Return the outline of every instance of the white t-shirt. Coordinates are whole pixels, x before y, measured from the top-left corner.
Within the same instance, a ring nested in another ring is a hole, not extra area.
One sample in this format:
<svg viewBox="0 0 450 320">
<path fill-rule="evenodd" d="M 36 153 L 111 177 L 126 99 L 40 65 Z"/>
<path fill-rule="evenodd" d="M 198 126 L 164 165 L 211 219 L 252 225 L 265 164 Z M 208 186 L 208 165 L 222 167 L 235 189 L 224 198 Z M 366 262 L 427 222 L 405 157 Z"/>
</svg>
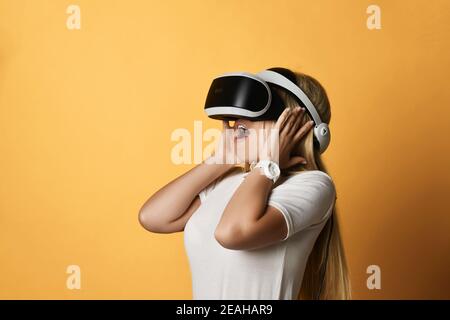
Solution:
<svg viewBox="0 0 450 320">
<path fill-rule="evenodd" d="M 281 176 L 281 183 L 272 190 L 268 200 L 268 204 L 279 209 L 286 221 L 288 233 L 284 240 L 262 248 L 247 250 L 233 250 L 222 247 L 214 237 L 214 231 L 227 204 L 233 194 L 248 173 L 243 172 L 240 168 L 235 168 L 212 183 L 199 193 L 201 204 L 187 222 L 184 231 L 184 241 L 192 275 L 193 299 L 273 299 L 293 300 L 297 299 L 308 257 L 319 234 L 331 214 L 336 198 L 335 186 L 330 176 L 319 170 L 297 172 L 289 176 Z"/>
</svg>

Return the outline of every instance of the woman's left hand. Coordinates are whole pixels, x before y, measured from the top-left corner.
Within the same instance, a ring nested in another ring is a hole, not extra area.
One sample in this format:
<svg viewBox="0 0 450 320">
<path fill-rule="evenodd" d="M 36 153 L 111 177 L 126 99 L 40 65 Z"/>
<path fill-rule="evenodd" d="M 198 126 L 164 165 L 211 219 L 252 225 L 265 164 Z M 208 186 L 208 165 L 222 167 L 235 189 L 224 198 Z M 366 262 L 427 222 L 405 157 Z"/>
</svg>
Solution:
<svg viewBox="0 0 450 320">
<path fill-rule="evenodd" d="M 305 158 L 300 156 L 290 156 L 293 149 L 307 132 L 314 127 L 314 122 L 310 121 L 308 122 L 300 128 L 301 118 L 305 112 L 304 108 L 298 106 L 293 109 L 286 108 L 272 127 L 276 131 L 270 130 L 268 141 L 264 144 L 265 148 L 261 158 L 268 159 L 278 162 L 280 169 L 285 169 L 305 161 Z M 275 151 L 276 145 L 273 134 L 278 132 L 278 160 Z"/>
</svg>

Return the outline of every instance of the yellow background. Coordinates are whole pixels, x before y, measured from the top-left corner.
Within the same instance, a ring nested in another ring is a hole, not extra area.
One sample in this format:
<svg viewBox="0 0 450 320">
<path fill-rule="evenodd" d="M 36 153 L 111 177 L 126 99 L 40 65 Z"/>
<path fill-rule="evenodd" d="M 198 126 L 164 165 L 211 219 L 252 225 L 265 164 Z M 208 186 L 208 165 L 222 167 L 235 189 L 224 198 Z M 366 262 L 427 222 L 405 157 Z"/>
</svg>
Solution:
<svg viewBox="0 0 450 320">
<path fill-rule="evenodd" d="M 305 72 L 317 78 L 326 88 L 332 104 L 332 142 L 324 157 L 338 190 L 338 205 L 355 298 L 450 298 L 449 168 L 449 124 L 450 1 L 298 1 L 112 1 L 0 0 L 0 298 L 61 299 L 188 299 L 192 298 L 189 266 L 183 246 L 183 234 L 150 234 L 138 224 L 137 213 L 144 201 L 160 187 L 193 166 L 171 164 L 171 132 L 179 127 L 193 131 L 194 120 L 205 120 L 205 127 L 221 127 L 203 114 L 203 103 L 212 78 L 221 73 L 232 71 L 256 72 L 269 67 L 282 66 Z M 66 289 L 66 267 L 72 264 L 81 266 L 81 290 Z M 371 4 L 380 5 L 382 30 L 368 30 L 366 8 Z M 368 290 L 366 268 L 373 263 L 381 267 L 381 290 Z M 81 7 L 81 30 L 68 30 L 66 9 L 72 3 Z"/>
</svg>

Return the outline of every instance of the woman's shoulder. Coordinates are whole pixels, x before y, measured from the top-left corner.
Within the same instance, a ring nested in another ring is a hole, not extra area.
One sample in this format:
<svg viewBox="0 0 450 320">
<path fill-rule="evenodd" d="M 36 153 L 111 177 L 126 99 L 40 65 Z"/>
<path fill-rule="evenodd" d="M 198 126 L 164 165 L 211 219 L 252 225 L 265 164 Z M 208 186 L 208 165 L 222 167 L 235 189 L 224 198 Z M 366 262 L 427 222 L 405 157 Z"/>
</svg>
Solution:
<svg viewBox="0 0 450 320">
<path fill-rule="evenodd" d="M 320 170 L 303 170 L 305 171 L 292 172 L 287 174 L 286 177 L 288 179 L 318 179 L 325 179 L 330 181 L 333 182 L 333 180 L 331 176 L 325 172 Z"/>
<path fill-rule="evenodd" d="M 336 192 L 333 181 L 330 175 L 320 170 L 310 170 L 306 171 L 292 172 L 290 174 L 284 175 L 282 180 L 279 185 L 272 190 L 270 201 L 286 207 L 292 208 L 294 217 L 298 213 L 301 217 L 306 212 L 313 215 L 317 215 L 317 221 L 320 221 L 324 217 L 336 200 Z"/>
<path fill-rule="evenodd" d="M 334 193 L 335 191 L 335 185 L 333 180 L 331 176 L 325 172 L 320 170 L 306 170 L 304 171 L 293 172 L 284 176 L 284 178 L 280 185 L 290 186 L 307 187 L 312 187 L 325 189 L 329 190 Z"/>
<path fill-rule="evenodd" d="M 294 184 L 303 182 L 308 181 L 314 181 L 325 182 L 334 186 L 334 182 L 331 176 L 325 172 L 320 170 L 305 170 L 303 171 L 290 172 L 282 175 L 283 178 L 279 180 L 279 185 L 284 184 Z M 234 177 L 239 177 L 249 175 L 250 171 L 246 172 L 240 167 L 236 167 L 231 170 L 225 175 L 222 178 L 222 179 Z"/>
</svg>

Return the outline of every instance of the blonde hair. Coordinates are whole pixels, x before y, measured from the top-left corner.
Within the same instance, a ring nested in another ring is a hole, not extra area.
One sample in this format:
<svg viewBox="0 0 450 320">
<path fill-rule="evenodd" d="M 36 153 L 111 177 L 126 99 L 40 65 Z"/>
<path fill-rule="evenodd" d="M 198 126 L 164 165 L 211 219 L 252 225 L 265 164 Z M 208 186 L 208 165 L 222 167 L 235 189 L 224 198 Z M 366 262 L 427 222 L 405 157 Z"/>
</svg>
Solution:
<svg viewBox="0 0 450 320">
<path fill-rule="evenodd" d="M 343 244 L 341 237 L 337 212 L 335 203 L 332 214 L 319 235 L 309 256 L 306 266 L 301 287 L 297 298 L 298 300 L 323 299 L 332 300 L 351 299 L 351 290 L 348 269 Z M 318 81 L 309 75 L 299 72 L 293 72 L 296 77 L 296 83 L 305 93 L 314 105 L 322 121 L 329 124 L 331 117 L 331 113 L 329 100 L 326 91 Z M 320 170 L 328 174 L 325 166 L 318 151 L 312 129 L 301 140 L 298 147 L 293 155 L 299 155 L 305 158 L 308 164 L 304 165 L 298 165 L 289 169 L 290 173 L 311 170 Z M 284 91 L 276 88 L 275 89 L 284 102 L 286 107 L 293 108 L 298 105 L 297 101 Z M 301 124 L 301 126 L 312 119 L 306 112 Z M 246 163 L 242 169 L 246 171 L 250 170 L 250 165 Z M 322 286 L 322 275 L 325 277 Z M 324 274 L 320 273 L 324 270 Z"/>
</svg>

